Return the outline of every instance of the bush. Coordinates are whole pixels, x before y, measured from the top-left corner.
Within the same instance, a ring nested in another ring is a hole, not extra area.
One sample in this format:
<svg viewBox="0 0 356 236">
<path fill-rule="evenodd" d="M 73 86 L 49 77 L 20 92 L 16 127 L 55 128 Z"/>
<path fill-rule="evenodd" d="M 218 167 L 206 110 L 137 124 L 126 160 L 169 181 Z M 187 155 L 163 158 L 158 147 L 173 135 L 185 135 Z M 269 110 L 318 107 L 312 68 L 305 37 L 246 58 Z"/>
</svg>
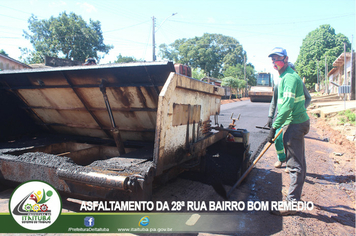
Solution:
<svg viewBox="0 0 356 236">
<path fill-rule="evenodd" d="M 339 117 L 339 121 L 338 124 L 340 125 L 344 125 L 347 121 L 345 117 Z"/>
<path fill-rule="evenodd" d="M 337 114 L 340 116 L 342 116 L 338 118 L 340 122 L 337 124 L 341 124 L 342 125 L 348 122 L 350 122 L 354 123 L 356 119 L 356 115 L 355 114 L 352 110 L 348 109 L 349 110 L 342 111 Z"/>
<path fill-rule="evenodd" d="M 345 114 L 349 121 L 351 122 L 355 122 L 355 118 L 356 116 L 354 112 L 349 109 L 345 111 Z"/>
</svg>

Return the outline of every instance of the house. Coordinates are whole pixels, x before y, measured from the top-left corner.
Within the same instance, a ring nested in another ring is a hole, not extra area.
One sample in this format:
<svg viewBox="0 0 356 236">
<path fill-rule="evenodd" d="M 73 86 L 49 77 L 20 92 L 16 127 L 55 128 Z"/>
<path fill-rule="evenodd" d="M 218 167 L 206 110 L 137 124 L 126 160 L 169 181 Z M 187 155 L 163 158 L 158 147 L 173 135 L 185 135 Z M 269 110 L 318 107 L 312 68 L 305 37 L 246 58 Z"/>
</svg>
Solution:
<svg viewBox="0 0 356 236">
<path fill-rule="evenodd" d="M 9 57 L 2 54 L 0 54 L 0 70 L 4 71 L 7 70 L 16 70 L 27 69 L 31 69 L 31 67 L 25 64 L 14 59 Z"/>
<path fill-rule="evenodd" d="M 338 93 L 340 96 L 344 93 L 350 93 L 350 91 L 354 100 L 355 92 L 355 53 L 354 51 L 352 57 L 350 52 L 345 53 L 342 53 L 333 63 L 334 68 L 330 70 L 328 74 L 329 82 L 329 92 L 332 93 Z M 346 67 L 346 81 L 344 81 L 345 76 L 345 65 Z M 352 64 L 351 62 L 351 58 L 353 62 Z M 346 64 L 345 61 L 345 56 L 346 58 Z"/>
<path fill-rule="evenodd" d="M 82 62 L 70 60 L 71 59 L 63 59 L 54 57 L 46 56 L 44 58 L 44 63 L 32 64 L 30 64 L 31 67 L 35 69 L 40 68 L 50 68 L 55 67 L 72 66 L 78 66 L 82 65 Z"/>
<path fill-rule="evenodd" d="M 7 70 L 16 70 L 27 69 L 48 68 L 54 67 L 69 66 L 77 66 L 82 65 L 82 62 L 69 60 L 70 59 L 62 59 L 53 57 L 45 56 L 45 61 L 44 63 L 34 64 L 27 65 L 14 59 L 9 57 L 2 54 L 0 54 L 0 70 L 4 71 Z"/>
</svg>

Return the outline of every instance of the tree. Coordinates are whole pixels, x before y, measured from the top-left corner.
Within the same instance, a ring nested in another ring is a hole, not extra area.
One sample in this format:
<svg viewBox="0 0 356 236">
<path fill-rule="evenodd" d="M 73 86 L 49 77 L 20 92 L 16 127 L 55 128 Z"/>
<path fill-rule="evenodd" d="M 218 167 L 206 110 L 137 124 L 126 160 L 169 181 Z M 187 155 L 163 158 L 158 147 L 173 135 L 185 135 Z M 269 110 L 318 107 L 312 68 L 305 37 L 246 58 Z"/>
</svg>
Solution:
<svg viewBox="0 0 356 236">
<path fill-rule="evenodd" d="M 228 99 L 231 99 L 233 89 L 237 90 L 236 91 L 236 98 L 237 96 L 239 84 L 239 80 L 236 78 L 229 76 L 231 77 L 226 77 L 222 79 L 222 81 L 221 85 L 224 86 L 229 87 L 230 89 L 230 98 Z"/>
<path fill-rule="evenodd" d="M 229 66 L 234 66 L 238 64 L 242 64 L 246 55 L 246 53 L 238 41 L 232 37 L 226 36 L 219 34 L 210 34 L 206 33 L 201 37 L 197 37 L 189 39 L 179 39 L 168 46 L 164 44 L 159 45 L 161 58 L 172 60 L 176 63 L 186 64 L 194 68 L 199 68 L 205 71 L 208 77 L 222 78 L 224 77 L 222 72 L 224 67 Z"/>
<path fill-rule="evenodd" d="M 244 80 L 240 79 L 238 79 L 238 91 L 241 92 L 240 94 L 242 98 L 242 92 L 246 87 L 246 83 L 248 83 Z"/>
<path fill-rule="evenodd" d="M 325 75 L 325 56 L 327 59 L 328 68 L 333 68 L 332 64 L 335 60 L 344 50 L 344 41 L 347 45 L 347 51 L 350 51 L 350 43 L 347 37 L 342 34 L 335 34 L 335 30 L 329 25 L 322 25 L 315 30 L 310 32 L 303 41 L 296 63 L 296 69 L 301 78 L 306 77 L 306 85 L 309 89 L 314 87 L 317 82 L 317 78 L 318 68 L 319 66 L 319 75 Z"/>
<path fill-rule="evenodd" d="M 223 73 L 225 77 L 233 77 L 237 78 L 244 79 L 244 65 L 242 64 L 236 64 L 238 65 L 224 67 Z M 248 84 L 252 86 L 255 85 L 256 85 L 256 73 L 254 69 L 254 66 L 250 63 L 249 62 L 246 66 L 246 79 Z"/>
<path fill-rule="evenodd" d="M 4 55 L 8 57 L 10 56 L 2 49 L 0 51 L 0 54 Z"/>
<path fill-rule="evenodd" d="M 90 19 L 89 24 L 83 20 L 81 16 L 79 16 L 74 13 L 67 14 L 65 11 L 56 18 L 52 16 L 47 20 L 39 20 L 36 16 L 32 15 L 28 20 L 30 32 L 24 31 L 24 37 L 29 40 L 33 46 L 34 52 L 26 48 L 19 48 L 22 52 L 21 59 L 28 63 L 40 63 L 44 61 L 43 55 L 55 57 L 59 57 L 67 59 L 71 59 L 84 62 L 87 57 L 96 58 L 98 62 L 102 57 L 97 53 L 101 52 L 106 54 L 114 47 L 110 45 L 105 45 L 101 29 L 101 25 L 100 21 L 94 21 Z"/>
<path fill-rule="evenodd" d="M 199 80 L 201 80 L 206 77 L 205 71 L 197 68 L 192 68 L 192 78 Z"/>
<path fill-rule="evenodd" d="M 117 60 L 114 61 L 114 63 L 123 63 L 136 62 L 137 60 L 133 57 L 122 56 L 120 53 L 118 57 L 117 55 Z"/>
</svg>

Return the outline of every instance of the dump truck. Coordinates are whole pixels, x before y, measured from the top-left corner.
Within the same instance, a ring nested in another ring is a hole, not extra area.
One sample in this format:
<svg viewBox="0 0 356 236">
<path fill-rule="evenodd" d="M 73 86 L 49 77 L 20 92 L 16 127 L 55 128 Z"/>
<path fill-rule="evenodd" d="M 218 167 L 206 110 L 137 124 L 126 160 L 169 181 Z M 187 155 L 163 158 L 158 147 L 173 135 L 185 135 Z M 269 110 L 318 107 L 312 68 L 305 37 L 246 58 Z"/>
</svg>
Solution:
<svg viewBox="0 0 356 236">
<path fill-rule="evenodd" d="M 0 139 L 0 183 L 6 185 L 17 185 L 28 180 L 41 180 L 50 184 L 62 194 L 83 199 L 146 200 L 152 199 L 152 190 L 185 171 L 193 171 L 201 174 L 210 184 L 215 181 L 225 184 L 233 184 L 250 163 L 249 150 L 248 131 L 243 129 L 229 130 L 218 123 L 221 96 L 225 94 L 223 89 L 176 73 L 172 62 L 136 62 L 134 63 L 62 67 L 0 72 L 0 131 L 2 135 Z M 229 135 L 234 135 L 233 141 L 226 140 Z"/>
<path fill-rule="evenodd" d="M 270 73 L 264 72 L 259 72 L 257 76 L 257 84 L 256 86 L 252 86 L 248 94 L 250 98 L 251 102 L 271 102 L 273 95 L 273 88 L 272 77 Z"/>
</svg>

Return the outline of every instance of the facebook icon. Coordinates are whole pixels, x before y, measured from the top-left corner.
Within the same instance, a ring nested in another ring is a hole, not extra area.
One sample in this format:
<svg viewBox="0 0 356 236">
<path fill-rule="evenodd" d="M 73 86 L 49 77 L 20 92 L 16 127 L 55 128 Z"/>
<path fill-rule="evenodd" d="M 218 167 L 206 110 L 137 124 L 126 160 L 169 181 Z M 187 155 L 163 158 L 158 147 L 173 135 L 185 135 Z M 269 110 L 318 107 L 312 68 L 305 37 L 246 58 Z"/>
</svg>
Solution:
<svg viewBox="0 0 356 236">
<path fill-rule="evenodd" d="M 84 225 L 87 227 L 93 227 L 94 225 L 94 217 L 85 217 L 84 221 Z"/>
</svg>

